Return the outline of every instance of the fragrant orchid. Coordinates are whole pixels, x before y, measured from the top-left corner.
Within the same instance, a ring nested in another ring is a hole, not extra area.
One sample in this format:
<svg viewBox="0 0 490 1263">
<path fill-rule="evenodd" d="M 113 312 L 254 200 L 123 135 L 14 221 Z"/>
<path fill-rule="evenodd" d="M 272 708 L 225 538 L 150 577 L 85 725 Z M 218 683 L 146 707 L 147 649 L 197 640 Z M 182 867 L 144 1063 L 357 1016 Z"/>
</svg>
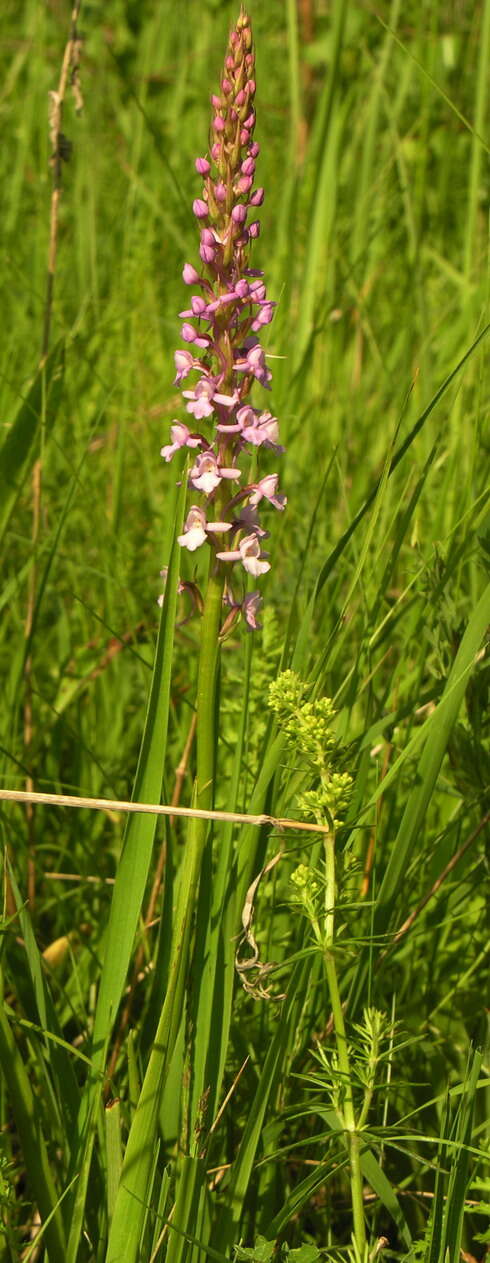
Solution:
<svg viewBox="0 0 490 1263">
<path fill-rule="evenodd" d="M 264 188 L 253 188 L 259 146 L 253 138 L 255 123 L 254 55 L 250 21 L 243 9 L 230 36 L 219 93 L 213 94 L 209 153 L 196 158 L 195 167 L 204 184 L 193 202 L 193 212 L 199 226 L 200 270 L 187 261 L 182 272 L 184 283 L 198 290 L 181 313 L 184 348 L 175 351 L 176 385 L 180 386 L 195 371 L 199 377 L 182 392 L 187 412 L 203 427 L 203 434 L 192 433 L 185 424 L 174 420 L 171 427 L 171 442 L 162 448 L 163 459 L 170 462 L 180 449 L 199 448 L 188 474 L 189 487 L 203 497 L 203 505 L 191 505 L 178 544 L 193 553 L 206 544 L 212 548 L 216 567 L 223 567 L 225 603 L 253 629 L 258 628 L 257 614 L 261 600 L 260 593 L 243 591 L 247 575 L 258 576 L 271 569 L 260 540 L 269 533 L 260 525 L 257 510 L 265 504 L 283 511 L 287 498 L 278 491 L 278 473 L 266 474 L 237 492 L 233 485 L 241 478 L 244 455 L 270 450 L 280 454 L 278 421 L 271 413 L 251 405 L 249 397 L 253 384 L 270 389 L 271 373 L 258 334 L 272 321 L 276 304 L 268 300 L 262 271 L 249 266 L 250 243 L 259 237 L 260 224 L 248 214 L 264 202 Z M 239 601 L 231 591 L 232 567 L 238 567 L 237 580 L 243 592 Z M 233 546 L 221 551 L 216 536 L 229 531 Z"/>
</svg>

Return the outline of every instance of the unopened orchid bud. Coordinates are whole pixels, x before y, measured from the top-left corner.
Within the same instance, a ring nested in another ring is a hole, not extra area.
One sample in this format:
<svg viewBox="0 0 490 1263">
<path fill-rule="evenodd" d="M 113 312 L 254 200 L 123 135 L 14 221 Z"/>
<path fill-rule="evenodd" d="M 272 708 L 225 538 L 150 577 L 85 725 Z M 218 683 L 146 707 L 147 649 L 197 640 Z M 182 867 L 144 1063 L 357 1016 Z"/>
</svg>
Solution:
<svg viewBox="0 0 490 1263">
<path fill-rule="evenodd" d="M 193 211 L 194 215 L 198 218 L 203 218 L 207 217 L 208 213 L 208 203 L 201 199 L 195 199 L 193 203 Z"/>
<path fill-rule="evenodd" d="M 201 241 L 199 249 L 200 256 L 203 262 L 207 264 L 211 264 L 214 260 L 216 252 L 214 247 L 207 244 Z"/>
<path fill-rule="evenodd" d="M 237 203 L 233 208 L 231 213 L 231 217 L 234 223 L 240 225 L 245 223 L 247 213 L 246 207 L 241 203 Z"/>
<path fill-rule="evenodd" d="M 242 196 L 250 191 L 253 181 L 251 176 L 240 176 L 239 180 L 235 186 L 235 191 L 238 196 Z"/>
<path fill-rule="evenodd" d="M 198 173 L 205 176 L 205 175 L 209 174 L 210 168 L 210 163 L 206 158 L 202 157 L 198 157 L 195 161 L 195 166 Z"/>
<path fill-rule="evenodd" d="M 193 326 L 185 322 L 182 327 L 181 333 L 182 337 L 185 342 L 190 343 L 194 342 L 196 336 L 196 332 Z"/>
<path fill-rule="evenodd" d="M 199 283 L 201 279 L 196 269 L 189 263 L 185 263 L 182 274 L 185 284 L 190 285 Z"/>
<path fill-rule="evenodd" d="M 268 324 L 272 321 L 274 313 L 274 308 L 273 304 L 265 304 L 259 309 L 251 327 L 254 331 L 258 331 L 259 328 Z"/>
</svg>

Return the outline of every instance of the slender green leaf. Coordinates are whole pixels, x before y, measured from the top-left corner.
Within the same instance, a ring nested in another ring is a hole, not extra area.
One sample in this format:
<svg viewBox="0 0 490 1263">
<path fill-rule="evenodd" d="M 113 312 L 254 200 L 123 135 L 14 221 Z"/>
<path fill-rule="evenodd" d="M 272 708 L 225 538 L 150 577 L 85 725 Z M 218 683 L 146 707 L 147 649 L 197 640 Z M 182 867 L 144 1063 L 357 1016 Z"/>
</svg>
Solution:
<svg viewBox="0 0 490 1263">
<path fill-rule="evenodd" d="M 49 1253 L 50 1263 L 66 1263 L 66 1246 L 60 1210 L 58 1206 L 59 1198 L 52 1171 L 35 1097 L 31 1087 L 27 1070 L 16 1042 L 4 1009 L 0 1005 L 0 1063 L 2 1072 L 9 1087 L 9 1096 L 26 1166 L 29 1185 L 38 1206 L 44 1225 L 44 1234 Z"/>
<path fill-rule="evenodd" d="M 62 395 L 64 370 L 64 343 L 61 339 L 55 346 L 37 373 L 26 397 L 21 404 L 0 449 L 0 539 L 2 538 L 24 481 L 39 454 L 41 433 L 44 439 L 48 438 L 55 421 Z"/>
</svg>

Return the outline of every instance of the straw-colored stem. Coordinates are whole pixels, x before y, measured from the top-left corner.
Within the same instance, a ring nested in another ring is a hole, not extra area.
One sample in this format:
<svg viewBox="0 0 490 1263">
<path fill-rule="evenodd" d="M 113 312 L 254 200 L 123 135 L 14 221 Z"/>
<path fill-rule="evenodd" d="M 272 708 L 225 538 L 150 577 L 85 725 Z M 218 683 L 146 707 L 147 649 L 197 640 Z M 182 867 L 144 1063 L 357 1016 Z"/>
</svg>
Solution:
<svg viewBox="0 0 490 1263">
<path fill-rule="evenodd" d="M 63 106 L 70 73 L 78 107 L 81 107 L 81 97 L 77 79 L 78 61 L 80 44 L 77 27 L 82 0 L 74 0 L 71 16 L 70 34 L 65 48 L 57 90 L 50 94 L 50 124 L 52 183 L 49 229 L 48 265 L 43 316 L 40 368 L 44 368 L 49 350 L 58 240 L 59 209 L 62 187 L 62 166 L 68 152 L 66 140 L 62 132 Z M 42 504 L 42 461 L 41 456 L 35 463 L 32 473 L 32 525 L 31 532 L 33 560 L 29 575 L 24 635 L 28 646 L 32 633 L 37 594 L 37 578 L 36 555 L 40 531 Z M 32 653 L 29 645 L 24 667 L 25 693 L 23 716 L 23 737 L 27 764 L 29 762 L 34 730 L 32 674 Z M 28 849 L 27 872 L 27 892 L 29 901 L 33 906 L 36 890 L 35 857 L 35 819 L 32 805 L 27 806 Z M 26 778 L 26 791 L 31 793 L 34 784 L 31 773 Z"/>
</svg>

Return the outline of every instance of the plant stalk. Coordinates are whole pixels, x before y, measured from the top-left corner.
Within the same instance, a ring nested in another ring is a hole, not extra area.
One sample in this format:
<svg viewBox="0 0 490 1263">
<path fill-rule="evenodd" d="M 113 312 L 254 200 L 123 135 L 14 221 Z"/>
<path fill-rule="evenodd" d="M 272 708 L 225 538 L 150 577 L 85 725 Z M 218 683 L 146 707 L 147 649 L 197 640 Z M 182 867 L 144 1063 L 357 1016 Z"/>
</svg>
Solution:
<svg viewBox="0 0 490 1263">
<path fill-rule="evenodd" d="M 342 1097 L 342 1113 L 349 1156 L 351 1196 L 354 1230 L 354 1238 L 360 1260 L 364 1260 L 366 1253 L 366 1242 L 359 1135 L 356 1125 L 356 1121 L 352 1087 L 352 1079 L 344 1017 L 334 952 L 335 932 L 335 834 L 331 833 L 325 840 L 326 885 L 325 892 L 325 966 L 332 1010 L 339 1068 L 343 1090 Z"/>
<path fill-rule="evenodd" d="M 210 810 L 213 806 L 216 744 L 215 735 L 218 667 L 219 657 L 219 633 L 222 614 L 222 603 L 224 580 L 223 566 L 217 568 L 212 554 L 210 571 L 203 615 L 197 689 L 197 725 L 196 730 L 197 752 L 197 807 Z M 204 834 L 206 829 L 206 822 L 201 821 Z"/>
</svg>

